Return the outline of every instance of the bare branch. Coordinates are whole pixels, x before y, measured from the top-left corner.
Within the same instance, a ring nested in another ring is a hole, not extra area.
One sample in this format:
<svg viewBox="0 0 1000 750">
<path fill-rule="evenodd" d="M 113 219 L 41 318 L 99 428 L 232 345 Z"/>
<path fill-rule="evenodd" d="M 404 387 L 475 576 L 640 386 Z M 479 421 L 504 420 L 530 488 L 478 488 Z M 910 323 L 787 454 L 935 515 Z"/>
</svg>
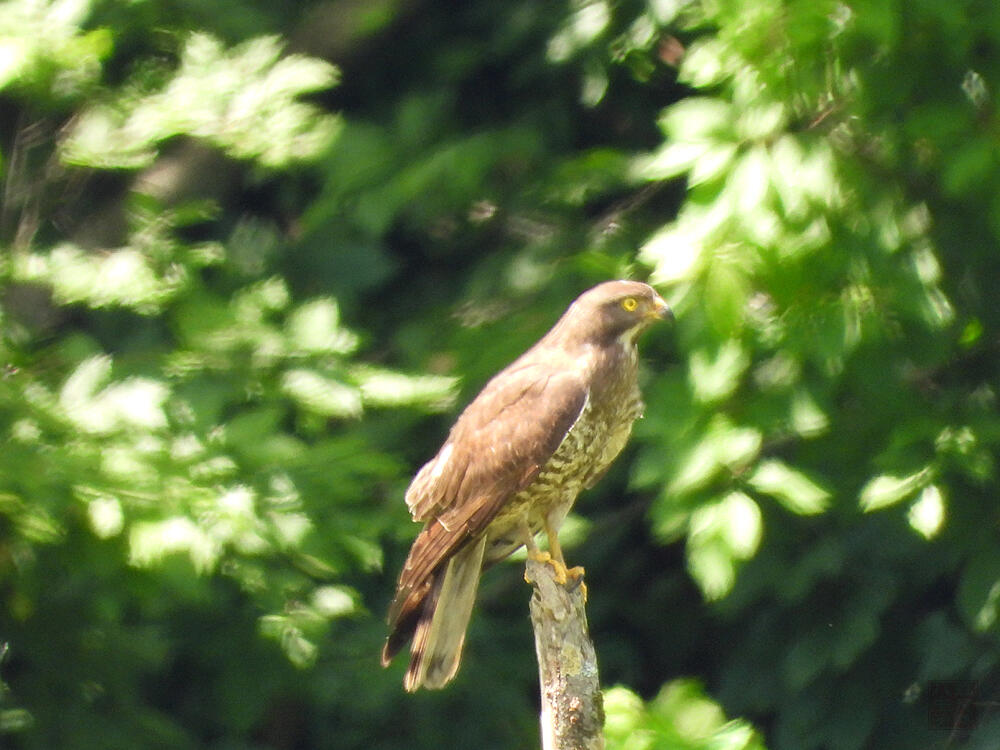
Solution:
<svg viewBox="0 0 1000 750">
<path fill-rule="evenodd" d="M 604 715 L 595 650 L 589 636 L 585 608 L 585 589 L 581 579 L 571 579 L 565 584 L 557 583 L 554 566 L 528 558 L 525 577 L 534 588 L 530 604 L 530 614 L 534 632 L 539 669 L 541 701 L 542 750 L 602 750 L 604 746 L 602 730 Z"/>
</svg>

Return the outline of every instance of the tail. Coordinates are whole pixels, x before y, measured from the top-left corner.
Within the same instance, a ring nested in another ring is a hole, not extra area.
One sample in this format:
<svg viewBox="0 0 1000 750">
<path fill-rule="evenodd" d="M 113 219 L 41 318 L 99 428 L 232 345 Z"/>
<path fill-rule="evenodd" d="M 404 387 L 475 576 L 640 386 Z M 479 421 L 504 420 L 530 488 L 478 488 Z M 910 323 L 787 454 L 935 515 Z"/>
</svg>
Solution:
<svg viewBox="0 0 1000 750">
<path fill-rule="evenodd" d="M 409 617 L 402 617 L 392 623 L 392 631 L 382 652 L 382 665 L 387 665 L 412 634 L 410 663 L 404 678 L 404 688 L 411 693 L 419 688 L 438 689 L 448 683 L 458 671 L 465 634 L 474 603 L 486 545 L 486 535 L 482 535 L 457 551 L 445 564 L 433 572 L 421 604 Z"/>
</svg>

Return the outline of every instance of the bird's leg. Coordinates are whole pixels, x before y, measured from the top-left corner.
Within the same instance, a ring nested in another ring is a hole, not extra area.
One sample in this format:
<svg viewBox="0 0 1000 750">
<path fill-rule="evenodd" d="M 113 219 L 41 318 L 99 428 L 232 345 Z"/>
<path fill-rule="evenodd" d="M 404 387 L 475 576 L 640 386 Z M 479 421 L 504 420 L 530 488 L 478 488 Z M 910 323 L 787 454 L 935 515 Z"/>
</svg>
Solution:
<svg viewBox="0 0 1000 750">
<path fill-rule="evenodd" d="M 524 519 L 521 524 L 521 534 L 524 539 L 524 542 L 528 559 L 544 564 L 553 562 L 551 555 L 547 552 L 540 550 L 536 542 L 529 523 Z M 530 584 L 535 582 L 529 578 L 526 568 L 524 576 L 526 582 Z"/>
<path fill-rule="evenodd" d="M 524 544 L 529 558 L 536 561 L 546 563 L 551 559 L 548 553 L 540 550 L 536 542 L 530 527 L 526 520 L 521 523 L 521 534 L 524 540 Z"/>
<path fill-rule="evenodd" d="M 568 572 L 561 547 L 559 543 L 557 533 L 553 531 L 548 519 L 546 519 L 544 525 L 545 530 L 548 540 L 550 555 L 550 560 L 548 561 L 554 569 L 556 582 L 560 585 L 566 585 Z"/>
<path fill-rule="evenodd" d="M 554 581 L 564 587 L 570 579 L 577 581 L 583 592 L 585 601 L 587 594 L 586 587 L 582 580 L 585 570 L 581 567 L 567 568 L 555 526 L 547 517 L 544 521 L 544 527 L 549 543 L 549 553 L 539 549 L 527 521 L 522 522 L 521 531 L 523 536 L 528 558 L 536 562 L 552 565 L 554 572 Z M 525 571 L 525 582 L 533 583 Z"/>
<path fill-rule="evenodd" d="M 582 578 L 585 572 L 583 567 L 579 566 L 567 568 L 561 546 L 558 537 L 558 529 L 552 518 L 547 516 L 544 521 L 544 526 L 548 541 L 552 559 L 551 563 L 556 571 L 555 580 L 561 585 L 565 585 L 568 579 L 579 581 L 579 585 L 583 586 Z M 584 585 L 584 596 L 586 596 L 586 589 Z"/>
</svg>

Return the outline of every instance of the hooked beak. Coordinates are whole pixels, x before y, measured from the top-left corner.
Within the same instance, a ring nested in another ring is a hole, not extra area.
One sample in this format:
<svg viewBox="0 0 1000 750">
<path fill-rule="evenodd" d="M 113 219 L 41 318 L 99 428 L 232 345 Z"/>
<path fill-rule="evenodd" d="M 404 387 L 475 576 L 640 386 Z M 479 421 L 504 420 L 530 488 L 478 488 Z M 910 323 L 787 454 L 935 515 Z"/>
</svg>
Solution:
<svg viewBox="0 0 1000 750">
<path fill-rule="evenodd" d="M 659 320 L 663 320 L 674 321 L 674 315 L 668 304 L 660 297 L 656 295 L 654 302 L 654 306 L 648 315 L 652 318 Z"/>
</svg>

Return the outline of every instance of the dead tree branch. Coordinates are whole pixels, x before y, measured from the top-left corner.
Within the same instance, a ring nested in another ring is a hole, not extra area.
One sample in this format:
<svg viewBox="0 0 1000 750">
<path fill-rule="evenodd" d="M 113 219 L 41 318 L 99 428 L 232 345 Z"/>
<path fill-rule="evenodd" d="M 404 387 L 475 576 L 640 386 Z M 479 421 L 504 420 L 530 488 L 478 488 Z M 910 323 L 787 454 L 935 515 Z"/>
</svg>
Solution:
<svg viewBox="0 0 1000 750">
<path fill-rule="evenodd" d="M 585 588 L 580 579 L 570 579 L 565 585 L 557 582 L 555 570 L 552 565 L 528 559 L 525 578 L 533 585 L 530 610 L 538 660 L 541 698 L 541 725 L 543 750 L 602 750 L 604 746 L 602 729 L 604 716 L 595 650 L 589 636 L 585 608 Z"/>
</svg>

